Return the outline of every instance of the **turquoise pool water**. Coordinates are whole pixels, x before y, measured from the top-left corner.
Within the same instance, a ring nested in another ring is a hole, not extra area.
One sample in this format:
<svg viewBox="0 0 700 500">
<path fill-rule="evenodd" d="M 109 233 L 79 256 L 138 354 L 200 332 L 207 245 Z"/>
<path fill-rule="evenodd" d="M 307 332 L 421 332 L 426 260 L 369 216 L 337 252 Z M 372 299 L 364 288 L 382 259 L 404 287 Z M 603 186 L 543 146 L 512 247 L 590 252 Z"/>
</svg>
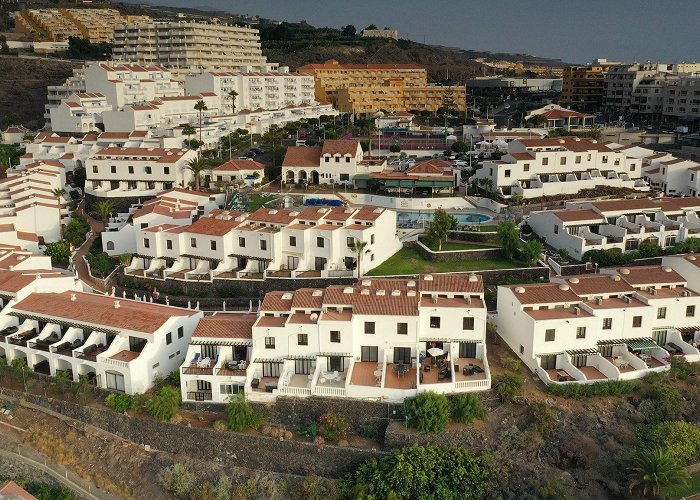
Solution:
<svg viewBox="0 0 700 500">
<path fill-rule="evenodd" d="M 492 219 L 489 216 L 476 213 L 469 213 L 447 212 L 452 216 L 461 224 L 476 223 L 482 223 Z M 404 222 L 408 221 L 431 220 L 433 216 L 433 212 L 397 212 L 398 220 Z"/>
</svg>

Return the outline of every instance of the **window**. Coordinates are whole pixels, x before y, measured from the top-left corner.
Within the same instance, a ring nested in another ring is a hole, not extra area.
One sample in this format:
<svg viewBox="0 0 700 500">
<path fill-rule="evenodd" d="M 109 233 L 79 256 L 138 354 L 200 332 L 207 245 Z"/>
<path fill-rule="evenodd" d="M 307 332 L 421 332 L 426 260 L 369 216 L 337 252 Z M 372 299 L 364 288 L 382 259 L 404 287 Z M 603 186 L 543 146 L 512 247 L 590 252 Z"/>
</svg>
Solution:
<svg viewBox="0 0 700 500">
<path fill-rule="evenodd" d="M 400 335 L 407 335 L 408 333 L 408 324 L 403 322 L 399 322 L 398 324 L 397 322 L 397 334 Z"/>
<path fill-rule="evenodd" d="M 115 174 L 116 172 L 116 166 L 111 166 L 110 169 L 111 173 Z"/>
<path fill-rule="evenodd" d="M 169 173 L 170 175 L 170 168 L 168 167 L 164 167 L 164 174 L 168 175 Z"/>
<path fill-rule="evenodd" d="M 638 328 L 642 326 L 642 316 L 634 316 L 632 325 L 634 328 Z"/>
<path fill-rule="evenodd" d="M 197 247 L 196 242 L 196 238 L 191 238 L 190 244 L 191 248 L 195 248 Z"/>
<path fill-rule="evenodd" d="M 328 157 L 325 157 L 325 162 L 328 163 L 330 162 L 330 157 L 326 156 Z"/>
<path fill-rule="evenodd" d="M 114 372 L 109 372 L 108 370 L 105 374 L 107 388 L 123 392 L 125 391 L 124 376 L 121 374 Z"/>
<path fill-rule="evenodd" d="M 602 159 L 602 163 L 606 163 L 608 162 L 608 158 L 607 156 L 603 156 Z"/>
<path fill-rule="evenodd" d="M 133 174 L 134 172 L 134 167 L 131 165 L 129 165 L 128 168 L 128 172 L 129 174 Z"/>
<path fill-rule="evenodd" d="M 322 248 L 324 247 L 324 238 L 322 237 L 317 237 L 317 247 Z"/>
<path fill-rule="evenodd" d="M 612 318 L 604 318 L 603 323 L 603 328 L 604 330 L 608 330 L 612 329 Z"/>
<path fill-rule="evenodd" d="M 301 333 L 297 335 L 297 342 L 299 346 L 307 346 L 308 344 L 308 334 L 305 334 Z"/>
<path fill-rule="evenodd" d="M 348 247 L 352 246 L 354 243 L 354 237 L 347 237 L 346 242 Z"/>
<path fill-rule="evenodd" d="M 529 172 L 530 166 L 530 165 L 531 164 L 527 163 L 525 164 L 524 165 L 524 172 Z"/>
<path fill-rule="evenodd" d="M 349 181 L 349 174 L 343 174 L 341 173 L 339 177 L 339 179 L 341 182 L 345 181 Z"/>
<path fill-rule="evenodd" d="M 296 245 L 296 236 L 290 236 L 289 239 L 289 245 L 295 247 Z"/>
<path fill-rule="evenodd" d="M 166 247 L 168 250 L 172 250 L 173 248 L 172 240 L 166 240 Z"/>
<path fill-rule="evenodd" d="M 585 339 L 586 333 L 586 327 L 577 327 L 576 334 L 576 338 L 579 339 Z"/>
<path fill-rule="evenodd" d="M 273 337 L 265 337 L 265 348 L 268 349 L 274 349 L 275 347 L 275 338 Z"/>
<path fill-rule="evenodd" d="M 244 248 L 245 246 L 245 238 L 241 237 L 239 237 L 239 247 Z"/>
<path fill-rule="evenodd" d="M 520 353 L 520 354 L 524 354 L 524 346 L 522 345 L 521 344 L 519 349 Z"/>
<path fill-rule="evenodd" d="M 547 342 L 551 342 L 555 340 L 555 329 L 548 329 L 546 330 L 545 331 L 545 341 Z"/>
<path fill-rule="evenodd" d="M 566 165 L 566 159 L 567 161 L 566 157 L 561 157 L 560 160 L 560 165 Z"/>
<path fill-rule="evenodd" d="M 345 161 L 346 159 L 346 163 L 350 163 L 351 162 L 351 158 L 348 156 L 346 156 Z"/>
<path fill-rule="evenodd" d="M 146 166 L 145 169 L 145 173 L 150 175 L 151 173 L 152 175 L 152 167 L 148 166 Z"/>
<path fill-rule="evenodd" d="M 544 166 L 548 165 L 548 158 L 544 157 L 546 158 L 542 158 L 542 165 Z"/>
<path fill-rule="evenodd" d="M 373 233 L 371 236 L 370 234 L 370 244 L 374 244 L 375 241 L 375 237 Z"/>
<path fill-rule="evenodd" d="M 145 248 L 150 248 L 150 240 L 148 238 L 144 238 L 143 243 Z"/>
<path fill-rule="evenodd" d="M 179 339 L 183 338 L 184 334 L 184 327 L 180 326 L 182 327 L 178 327 L 178 339 Z"/>
<path fill-rule="evenodd" d="M 330 342 L 335 343 L 340 343 L 340 331 L 330 331 Z"/>
<path fill-rule="evenodd" d="M 169 331 L 166 335 L 166 345 L 168 345 L 172 343 L 172 333 L 170 332 Z"/>
<path fill-rule="evenodd" d="M 361 346 L 361 362 L 378 362 L 378 346 Z"/>
<path fill-rule="evenodd" d="M 666 318 L 666 307 L 659 307 L 657 310 L 657 319 L 662 319 Z"/>
<path fill-rule="evenodd" d="M 93 168 L 92 166 L 93 173 L 98 173 L 98 167 L 97 165 L 93 165 Z"/>
<path fill-rule="evenodd" d="M 430 319 L 430 328 L 440 328 L 440 317 L 431 316 Z"/>
<path fill-rule="evenodd" d="M 581 162 L 581 156 L 579 155 L 578 154 L 575 158 L 575 162 L 576 164 L 580 164 Z"/>
<path fill-rule="evenodd" d="M 554 234 L 558 234 L 559 232 L 559 226 L 555 224 L 554 227 Z"/>
<path fill-rule="evenodd" d="M 506 169 L 504 172 L 504 176 L 507 178 L 509 178 L 511 175 L 511 171 L 510 169 Z"/>
<path fill-rule="evenodd" d="M 338 156 L 335 157 L 335 162 L 338 163 L 340 163 L 340 157 Z"/>
<path fill-rule="evenodd" d="M 267 244 L 266 240 L 260 240 L 260 250 L 264 250 L 263 251 L 267 250 Z"/>
<path fill-rule="evenodd" d="M 373 322 L 365 322 L 364 325 L 364 330 L 365 334 L 375 334 L 375 323 Z"/>
<path fill-rule="evenodd" d="M 695 315 L 695 305 L 690 305 L 686 307 L 686 317 L 694 317 Z"/>
<path fill-rule="evenodd" d="M 474 330 L 474 317 L 463 317 L 463 330 Z"/>
<path fill-rule="evenodd" d="M 217 248 L 217 242 L 214 240 L 210 240 L 210 246 L 211 250 L 216 250 Z"/>
</svg>

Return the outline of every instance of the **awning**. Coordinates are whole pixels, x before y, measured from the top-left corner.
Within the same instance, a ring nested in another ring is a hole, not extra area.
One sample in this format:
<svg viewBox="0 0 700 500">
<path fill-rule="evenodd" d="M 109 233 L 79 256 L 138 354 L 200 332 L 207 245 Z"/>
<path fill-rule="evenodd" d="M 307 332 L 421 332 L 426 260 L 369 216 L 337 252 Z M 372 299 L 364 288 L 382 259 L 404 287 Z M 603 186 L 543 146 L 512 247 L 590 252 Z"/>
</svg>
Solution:
<svg viewBox="0 0 700 500">
<path fill-rule="evenodd" d="M 208 345 L 231 346 L 253 346 L 253 340 L 243 340 L 223 339 L 214 341 L 212 340 L 199 340 L 193 338 L 190 343 L 192 345 Z"/>
<path fill-rule="evenodd" d="M 256 260 L 261 261 L 270 262 L 274 259 L 270 258 L 253 256 L 241 254 L 229 254 L 228 256 L 230 257 L 243 258 L 251 260 Z"/>
<path fill-rule="evenodd" d="M 336 353 L 330 352 L 332 353 L 319 353 L 318 357 L 351 357 L 351 353 Z"/>
<path fill-rule="evenodd" d="M 285 358 L 285 359 L 292 360 L 315 360 L 317 356 L 311 355 L 290 355 Z"/>
<path fill-rule="evenodd" d="M 279 358 L 257 358 L 253 361 L 256 363 L 278 363 L 280 364 L 284 362 L 284 360 Z"/>
<path fill-rule="evenodd" d="M 38 321 L 83 329 L 87 330 L 103 332 L 104 333 L 115 334 L 119 333 L 119 330 L 111 329 L 103 327 L 91 325 L 70 319 L 57 318 L 53 317 L 30 314 L 19 311 L 12 311 L 7 314 L 15 316 L 21 319 L 30 319 Z"/>
<path fill-rule="evenodd" d="M 694 333 L 698 331 L 700 331 L 700 326 L 695 326 L 691 327 L 685 327 L 675 328 L 681 333 Z"/>
<path fill-rule="evenodd" d="M 157 257 L 150 255 L 135 253 L 132 255 L 135 257 L 147 259 L 154 259 Z"/>
<path fill-rule="evenodd" d="M 186 254 L 181 254 L 181 257 L 192 258 L 200 260 L 204 260 L 212 262 L 219 262 L 222 260 L 218 258 L 199 256 L 200 255 Z"/>
<path fill-rule="evenodd" d="M 642 350 L 653 349 L 659 346 L 650 338 L 647 339 L 637 339 L 628 341 L 627 344 L 628 347 L 633 350 Z"/>
<path fill-rule="evenodd" d="M 569 350 L 565 351 L 565 352 L 570 355 L 575 355 L 594 354 L 598 354 L 597 350 L 592 348 L 589 348 L 585 349 Z"/>
</svg>

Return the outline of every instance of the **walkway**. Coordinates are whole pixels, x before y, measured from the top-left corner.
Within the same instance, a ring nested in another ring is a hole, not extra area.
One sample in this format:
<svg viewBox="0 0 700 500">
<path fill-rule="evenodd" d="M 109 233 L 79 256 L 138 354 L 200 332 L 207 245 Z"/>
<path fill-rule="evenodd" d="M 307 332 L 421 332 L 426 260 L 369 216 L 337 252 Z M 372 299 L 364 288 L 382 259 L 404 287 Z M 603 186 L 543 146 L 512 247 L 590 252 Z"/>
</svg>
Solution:
<svg viewBox="0 0 700 500">
<path fill-rule="evenodd" d="M 100 235 L 104 228 L 104 224 L 96 220 L 85 211 L 84 206 L 85 201 L 83 200 L 78 207 L 79 213 L 85 216 L 91 228 L 91 234 L 87 240 L 75 251 L 72 262 L 75 273 L 82 282 L 96 290 L 105 292 L 103 284 L 93 280 L 88 271 L 87 266 L 83 257 L 87 255 L 93 243 Z"/>
</svg>

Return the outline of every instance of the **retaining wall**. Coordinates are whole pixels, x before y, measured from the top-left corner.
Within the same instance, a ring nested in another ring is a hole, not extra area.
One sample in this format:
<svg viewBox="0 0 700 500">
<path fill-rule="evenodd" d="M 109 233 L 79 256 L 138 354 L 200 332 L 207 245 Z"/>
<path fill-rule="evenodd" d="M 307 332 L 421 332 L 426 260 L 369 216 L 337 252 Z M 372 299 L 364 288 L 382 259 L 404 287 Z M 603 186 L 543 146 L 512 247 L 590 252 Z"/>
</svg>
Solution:
<svg viewBox="0 0 700 500">
<path fill-rule="evenodd" d="M 435 261 L 453 261 L 469 259 L 498 258 L 502 256 L 502 248 L 489 248 L 469 250 L 443 251 L 434 251 L 429 248 L 419 241 L 417 241 L 415 247 L 424 259 Z"/>
<path fill-rule="evenodd" d="M 460 231 L 449 231 L 448 235 L 449 239 L 460 241 L 476 242 L 483 243 L 497 243 L 498 240 L 497 233 L 493 232 Z"/>
</svg>

